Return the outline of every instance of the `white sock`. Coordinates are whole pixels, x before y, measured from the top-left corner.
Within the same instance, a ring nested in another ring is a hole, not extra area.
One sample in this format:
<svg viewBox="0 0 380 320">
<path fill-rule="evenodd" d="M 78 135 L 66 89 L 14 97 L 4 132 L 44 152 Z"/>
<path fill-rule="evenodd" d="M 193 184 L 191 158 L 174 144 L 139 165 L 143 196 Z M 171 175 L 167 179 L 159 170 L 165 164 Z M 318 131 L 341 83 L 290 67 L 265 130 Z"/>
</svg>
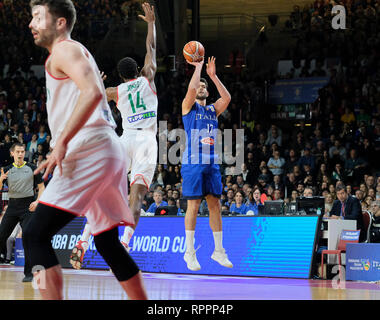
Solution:
<svg viewBox="0 0 380 320">
<path fill-rule="evenodd" d="M 213 232 L 214 241 L 215 245 L 215 250 L 218 251 L 222 251 L 223 249 L 223 243 L 222 245 L 223 237 L 223 232 L 221 231 L 219 232 Z"/>
<path fill-rule="evenodd" d="M 194 238 L 195 230 L 185 230 L 186 236 L 186 251 L 194 251 Z"/>
<path fill-rule="evenodd" d="M 125 244 L 129 245 L 129 243 L 134 232 L 134 229 L 129 226 L 126 226 L 124 230 L 124 233 L 122 238 L 122 242 L 127 243 Z"/>
<path fill-rule="evenodd" d="M 89 245 L 88 245 L 88 240 L 89 240 L 91 233 L 91 228 L 89 224 L 86 224 L 83 232 L 81 237 L 81 241 L 87 241 L 87 242 L 83 243 L 82 244 L 83 247 L 86 252 L 87 250 Z"/>
</svg>

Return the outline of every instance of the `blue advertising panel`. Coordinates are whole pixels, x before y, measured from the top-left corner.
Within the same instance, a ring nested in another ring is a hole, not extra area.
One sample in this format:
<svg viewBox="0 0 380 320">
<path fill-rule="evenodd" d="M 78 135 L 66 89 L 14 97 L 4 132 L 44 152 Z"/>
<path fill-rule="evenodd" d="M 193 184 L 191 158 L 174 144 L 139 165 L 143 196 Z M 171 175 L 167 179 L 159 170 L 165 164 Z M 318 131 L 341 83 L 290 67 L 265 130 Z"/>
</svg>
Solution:
<svg viewBox="0 0 380 320">
<path fill-rule="evenodd" d="M 24 266 L 24 262 L 25 260 L 24 255 L 24 251 L 22 243 L 22 238 L 16 238 L 15 247 L 15 265 L 18 266 Z"/>
<path fill-rule="evenodd" d="M 380 281 L 380 243 L 347 243 L 346 252 L 346 280 L 363 281 Z"/>
<path fill-rule="evenodd" d="M 214 241 L 208 217 L 198 217 L 195 234 L 195 248 L 199 248 L 197 252 L 197 257 L 202 269 L 197 272 L 189 271 L 183 258 L 186 249 L 184 223 L 184 217 L 160 217 L 141 217 L 138 226 L 130 243 L 131 249 L 130 254 L 142 271 L 151 272 L 220 275 L 252 276 L 298 278 L 309 278 L 310 274 L 318 222 L 318 216 L 259 216 L 223 217 L 223 244 L 234 268 L 226 268 L 221 266 L 211 258 L 214 248 Z M 80 237 L 86 221 L 86 218 L 76 218 L 53 237 L 52 244 L 61 265 L 70 268 L 69 259 L 70 254 L 77 241 Z M 84 257 L 83 268 L 94 269 L 105 269 L 109 268 L 97 251 L 92 236 L 89 240 L 89 248 Z M 119 227 L 119 238 L 123 235 L 124 227 Z"/>
<path fill-rule="evenodd" d="M 329 77 L 316 77 L 312 78 L 297 78 L 293 79 L 277 80 L 275 84 L 269 87 L 268 94 L 268 99 L 270 104 L 294 104 L 311 103 L 315 102 L 319 95 L 318 93 L 320 89 L 327 85 L 329 81 Z"/>
</svg>

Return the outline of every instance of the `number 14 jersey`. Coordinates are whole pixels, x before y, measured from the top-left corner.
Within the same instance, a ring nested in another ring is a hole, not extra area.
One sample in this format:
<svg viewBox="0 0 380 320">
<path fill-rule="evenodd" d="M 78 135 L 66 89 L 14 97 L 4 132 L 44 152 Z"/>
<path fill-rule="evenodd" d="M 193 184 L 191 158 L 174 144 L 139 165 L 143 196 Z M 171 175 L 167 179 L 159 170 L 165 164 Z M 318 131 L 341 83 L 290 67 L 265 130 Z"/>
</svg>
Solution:
<svg viewBox="0 0 380 320">
<path fill-rule="evenodd" d="M 122 124 L 123 130 L 140 128 L 146 130 L 157 132 L 157 113 L 158 101 L 156 92 L 151 87 L 149 81 L 146 77 L 139 77 L 137 78 L 121 84 L 117 88 L 118 99 L 117 105 L 122 117 Z"/>
</svg>

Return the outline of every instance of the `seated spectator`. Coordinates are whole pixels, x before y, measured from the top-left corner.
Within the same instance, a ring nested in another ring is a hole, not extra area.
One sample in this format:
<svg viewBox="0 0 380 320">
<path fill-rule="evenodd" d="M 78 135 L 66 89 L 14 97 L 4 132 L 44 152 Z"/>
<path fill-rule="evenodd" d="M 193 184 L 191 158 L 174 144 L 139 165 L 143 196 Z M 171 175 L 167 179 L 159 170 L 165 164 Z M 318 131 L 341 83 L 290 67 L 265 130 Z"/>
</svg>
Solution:
<svg viewBox="0 0 380 320">
<path fill-rule="evenodd" d="M 25 126 L 24 129 L 25 132 L 24 133 L 23 139 L 26 144 L 30 142 L 32 139 L 32 133 L 30 132 L 30 128 L 29 126 Z"/>
<path fill-rule="evenodd" d="M 26 149 L 28 160 L 30 162 L 32 162 L 33 156 L 36 151 L 37 153 L 37 148 L 38 144 L 37 139 L 37 135 L 35 134 L 33 134 L 30 142 L 28 142 Z"/>
<path fill-rule="evenodd" d="M 333 182 L 340 181 L 344 181 L 345 179 L 345 175 L 344 168 L 343 168 L 341 163 L 339 162 L 338 161 L 335 165 L 335 167 L 332 173 L 332 180 Z"/>
<path fill-rule="evenodd" d="M 264 162 L 261 163 L 259 170 L 260 168 L 260 173 L 258 177 L 258 180 L 264 180 L 266 184 L 267 183 L 270 183 L 272 180 L 272 174 L 268 169 L 268 168 Z"/>
<path fill-rule="evenodd" d="M 297 189 L 297 181 L 296 181 L 294 173 L 289 173 L 285 178 L 285 187 L 287 190 L 288 194 L 292 192 L 292 191 Z"/>
<path fill-rule="evenodd" d="M 273 181 L 271 185 L 272 185 L 275 190 L 277 189 L 281 190 L 282 193 L 284 190 L 284 186 L 282 182 L 281 181 L 281 177 L 278 175 L 276 175 L 273 177 Z"/>
<path fill-rule="evenodd" d="M 325 214 L 328 215 L 329 215 L 330 212 L 332 208 L 334 200 L 331 194 L 330 193 L 327 193 L 326 197 L 325 195 Z"/>
<path fill-rule="evenodd" d="M 236 184 L 237 184 L 239 188 L 243 188 L 244 182 L 242 175 L 238 175 L 236 178 Z"/>
<path fill-rule="evenodd" d="M 345 162 L 346 177 L 350 177 L 350 182 L 354 183 L 361 180 L 361 178 L 364 174 L 364 171 L 367 166 L 367 163 L 360 157 L 358 157 L 356 149 L 351 149 L 350 152 L 349 157 Z"/>
<path fill-rule="evenodd" d="M 294 149 L 290 149 L 289 152 L 288 158 L 286 159 L 284 167 L 284 173 L 287 174 L 293 171 L 294 166 L 298 164 L 298 160 L 299 160 Z"/>
<path fill-rule="evenodd" d="M 297 190 L 293 190 L 291 193 L 290 202 L 292 203 L 294 202 L 295 204 L 297 197 L 299 197 L 299 194 Z"/>
<path fill-rule="evenodd" d="M 297 184 L 297 189 L 296 189 L 299 194 L 302 195 L 303 195 L 304 189 L 305 191 L 305 186 L 303 182 Z"/>
<path fill-rule="evenodd" d="M 342 115 L 340 119 L 342 123 L 346 123 L 350 125 L 356 121 L 355 116 L 353 112 L 350 108 L 346 107 L 345 110 L 344 114 Z"/>
<path fill-rule="evenodd" d="M 227 192 L 227 197 L 225 201 L 224 200 L 223 205 L 229 208 L 230 208 L 230 207 L 234 200 L 234 191 L 233 189 L 229 189 Z"/>
<path fill-rule="evenodd" d="M 368 175 L 365 179 L 365 183 L 367 187 L 368 191 L 371 188 L 375 188 L 375 180 L 374 176 L 370 175 Z"/>
<path fill-rule="evenodd" d="M 180 170 L 178 165 L 174 166 L 169 166 L 168 169 L 168 174 L 167 183 L 171 185 L 175 185 L 177 183 L 181 183 L 181 177 Z"/>
<path fill-rule="evenodd" d="M 153 196 L 154 202 L 152 203 L 146 212 L 152 213 L 156 213 L 155 212 L 158 207 L 164 206 L 166 206 L 169 204 L 165 201 L 163 201 L 163 192 L 160 190 L 155 190 Z"/>
<path fill-rule="evenodd" d="M 363 219 L 361 206 L 359 200 L 347 194 L 345 186 L 337 186 L 336 191 L 338 200 L 334 200 L 333 206 L 330 212 L 329 217 L 332 219 L 356 220 L 357 224 L 356 229 L 361 231 L 359 240 L 364 241 L 366 236 L 363 227 Z"/>
<path fill-rule="evenodd" d="M 159 185 L 163 186 L 167 184 L 168 175 L 167 170 L 165 170 L 162 164 L 158 164 L 157 167 L 155 174 L 153 178 L 154 185 Z"/>
<path fill-rule="evenodd" d="M 242 166 L 242 172 L 241 174 L 243 178 L 243 181 L 246 183 L 252 184 L 254 180 L 253 171 L 249 170 L 246 163 L 243 163 Z"/>
<path fill-rule="evenodd" d="M 315 168 L 315 160 L 314 156 L 312 156 L 310 152 L 310 148 L 306 147 L 305 146 L 303 154 L 300 158 L 298 162 L 299 167 L 302 168 L 303 168 L 305 164 L 311 165 L 310 166 L 312 171 L 314 172 Z"/>
<path fill-rule="evenodd" d="M 280 189 L 275 189 L 273 193 L 273 199 L 276 200 L 283 200 L 282 195 L 282 193 Z"/>
<path fill-rule="evenodd" d="M 373 202 L 372 201 L 371 208 L 370 206 L 369 210 L 371 213 L 373 218 L 373 222 L 372 226 L 370 230 L 370 239 L 369 239 L 371 243 L 379 243 L 380 241 L 380 201 L 378 200 Z"/>
<path fill-rule="evenodd" d="M 247 215 L 258 215 L 259 213 L 259 208 L 262 207 L 263 207 L 263 203 L 261 199 L 261 193 L 259 188 L 255 188 L 248 196 L 247 211 L 246 209 Z"/>
<path fill-rule="evenodd" d="M 304 191 L 303 192 L 303 196 L 306 197 L 313 197 L 313 195 L 314 193 L 312 188 L 310 187 L 305 187 Z"/>
<path fill-rule="evenodd" d="M 281 157 L 280 156 L 280 152 L 278 151 L 274 151 L 273 153 L 273 157 L 270 158 L 267 164 L 268 167 L 270 171 L 271 171 L 273 175 L 282 175 L 284 171 L 285 159 Z"/>
<path fill-rule="evenodd" d="M 361 202 L 361 207 L 363 211 L 368 211 L 372 204 L 372 203 L 374 200 L 372 197 L 368 196 Z"/>
<path fill-rule="evenodd" d="M 355 197 L 361 202 L 362 202 L 364 198 L 364 194 L 362 190 L 359 189 L 355 191 Z"/>
<path fill-rule="evenodd" d="M 329 154 L 331 162 L 332 162 L 334 166 L 336 162 L 341 162 L 346 160 L 346 149 L 341 145 L 341 141 L 337 139 L 335 141 L 333 146 L 329 148 Z"/>
<path fill-rule="evenodd" d="M 375 199 L 378 200 L 380 200 L 380 184 L 377 184 L 376 189 L 375 188 L 376 192 Z"/>
<path fill-rule="evenodd" d="M 38 144 L 42 144 L 46 141 L 47 133 L 45 129 L 45 126 L 43 125 L 41 125 L 39 129 L 38 138 L 37 140 Z"/>
<path fill-rule="evenodd" d="M 234 214 L 246 214 L 246 206 L 243 202 L 244 198 L 245 197 L 241 191 L 237 191 L 234 198 L 235 202 L 230 205 L 229 211 Z"/>
<path fill-rule="evenodd" d="M 282 136 L 280 135 L 279 134 L 277 129 L 276 128 L 272 128 L 271 131 L 271 136 L 268 136 L 267 140 L 265 141 L 265 145 L 270 146 L 274 143 L 281 147 L 282 145 Z"/>
<path fill-rule="evenodd" d="M 374 201 L 376 198 L 376 190 L 373 188 L 369 188 L 368 191 L 368 196 L 371 197 Z"/>
<path fill-rule="evenodd" d="M 360 189 L 363 193 L 363 199 L 367 197 L 368 193 L 368 189 L 365 183 L 361 183 L 359 187 L 359 191 Z"/>
</svg>

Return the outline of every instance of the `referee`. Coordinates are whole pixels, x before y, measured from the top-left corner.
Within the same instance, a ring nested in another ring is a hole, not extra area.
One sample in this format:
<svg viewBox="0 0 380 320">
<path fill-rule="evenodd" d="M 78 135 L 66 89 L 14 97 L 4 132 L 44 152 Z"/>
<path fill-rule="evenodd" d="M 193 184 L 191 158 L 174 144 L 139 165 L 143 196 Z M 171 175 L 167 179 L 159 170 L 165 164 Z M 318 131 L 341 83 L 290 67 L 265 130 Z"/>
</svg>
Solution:
<svg viewBox="0 0 380 320">
<path fill-rule="evenodd" d="M 45 188 L 41 174 L 34 175 L 35 165 L 24 161 L 25 153 L 25 146 L 21 143 L 14 143 L 10 149 L 11 155 L 14 160 L 13 164 L 1 169 L 0 184 L 0 190 L 2 189 L 4 181 L 7 180 L 9 199 L 8 206 L 0 225 L 0 262 L 4 263 L 6 255 L 6 243 L 8 238 L 19 221 L 23 230 L 30 219 L 31 214 L 36 208 L 40 197 Z M 32 268 L 29 262 L 29 255 L 25 250 L 24 254 L 25 258 L 23 282 L 31 282 L 33 279 Z M 37 200 L 34 200 L 34 189 L 38 184 L 38 195 Z"/>
</svg>

